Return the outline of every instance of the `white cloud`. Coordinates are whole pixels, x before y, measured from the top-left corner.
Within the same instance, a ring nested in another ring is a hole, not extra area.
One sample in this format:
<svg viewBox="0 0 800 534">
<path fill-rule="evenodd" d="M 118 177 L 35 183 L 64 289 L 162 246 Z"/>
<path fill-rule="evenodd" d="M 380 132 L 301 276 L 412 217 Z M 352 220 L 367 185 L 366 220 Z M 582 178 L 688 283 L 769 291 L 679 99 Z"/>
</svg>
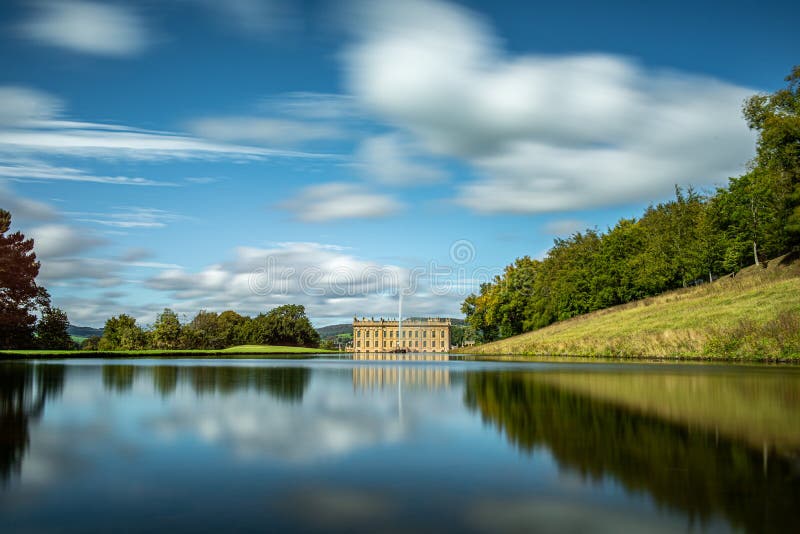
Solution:
<svg viewBox="0 0 800 534">
<path fill-rule="evenodd" d="M 166 270 L 146 280 L 146 287 L 169 295 L 170 306 L 177 310 L 189 313 L 202 309 L 217 311 L 232 309 L 248 314 L 255 314 L 278 305 L 289 303 L 306 305 L 308 313 L 317 320 L 325 318 L 345 319 L 359 313 L 379 315 L 393 312 L 396 308 L 396 295 L 398 288 L 411 285 L 409 270 L 393 265 L 362 259 L 339 247 L 317 243 L 279 243 L 270 248 L 239 247 L 232 261 L 209 265 L 198 272 L 189 272 L 183 269 Z M 443 307 L 443 302 L 434 300 L 433 306 Z"/>
<path fill-rule="evenodd" d="M 195 273 L 184 269 L 167 269 L 147 279 L 144 284 L 148 289 L 163 293 L 165 304 L 180 313 L 192 314 L 201 309 L 220 312 L 231 308 L 243 314 L 254 315 L 279 305 L 290 303 L 305 305 L 308 315 L 318 324 L 347 321 L 355 314 L 369 316 L 390 316 L 396 314 L 398 288 L 404 291 L 404 313 L 416 316 L 456 316 L 464 296 L 475 289 L 476 284 L 469 284 L 468 288 L 443 285 L 444 291 L 431 292 L 433 282 L 424 270 L 429 265 L 421 265 L 412 269 L 359 257 L 342 247 L 317 243 L 277 243 L 269 248 L 238 247 L 232 260 L 209 265 Z M 153 310 L 165 307 L 153 304 Z"/>
<path fill-rule="evenodd" d="M 58 99 L 35 89 L 13 86 L 0 86 L 0 176 L 20 180 L 64 180 L 135 185 L 168 185 L 163 182 L 139 177 L 111 176 L 96 176 L 78 169 L 50 165 L 32 158 L 32 155 L 98 158 L 123 158 L 141 160 L 198 159 L 212 160 L 227 159 L 237 161 L 260 160 L 271 157 L 302 158 L 329 158 L 333 156 L 288 150 L 238 145 L 219 141 L 212 141 L 180 133 L 149 130 L 122 125 L 62 120 L 58 114 L 62 106 Z"/>
<path fill-rule="evenodd" d="M 40 260 L 54 260 L 67 256 L 74 256 L 99 245 L 103 242 L 86 231 L 65 224 L 49 224 L 31 228 L 29 234 L 34 240 L 35 245 L 34 250 Z"/>
<path fill-rule="evenodd" d="M 166 227 L 168 223 L 187 219 L 187 217 L 161 209 L 138 207 L 117 207 L 118 211 L 102 213 L 88 212 L 70 212 L 69 215 L 73 216 L 79 222 L 91 223 L 103 226 L 128 229 L 135 228 L 161 228 Z"/>
<path fill-rule="evenodd" d="M 4 162 L 0 154 L 0 178 L 23 182 L 28 181 L 62 181 L 83 182 L 120 185 L 147 186 L 172 186 L 177 184 L 167 182 L 163 182 L 140 177 L 112 176 L 95 175 L 82 170 L 71 167 L 55 166 L 33 159 L 24 159 L 8 158 Z"/>
<path fill-rule="evenodd" d="M 205 159 L 224 158 L 259 159 L 270 156 L 291 157 L 317 157 L 312 154 L 232 145 L 212 142 L 184 135 L 165 132 L 155 133 L 145 132 L 129 129 L 107 130 L 100 125 L 87 127 L 65 127 L 61 124 L 49 124 L 42 128 L 30 129 L 0 130 L 0 151 L 38 153 L 78 157 L 126 158 L 135 159 Z"/>
<path fill-rule="evenodd" d="M 394 214 L 402 208 L 401 204 L 388 195 L 370 192 L 367 186 L 349 183 L 332 182 L 307 187 L 296 197 L 284 203 L 282 207 L 294 213 L 297 219 L 307 222 L 324 222 L 334 220 L 360 218 L 373 218 L 384 217 Z"/>
<path fill-rule="evenodd" d="M 666 194 L 675 183 L 711 184 L 739 172 L 753 153 L 754 138 L 740 117 L 741 101 L 754 90 L 708 78 L 644 67 L 627 58 L 605 54 L 539 55 L 508 56 L 486 22 L 464 8 L 441 2 L 416 0 L 402 3 L 388 1 L 359 3 L 357 42 L 345 52 L 349 87 L 366 108 L 393 124 L 415 134 L 431 152 L 458 157 L 471 164 L 480 178 L 460 188 L 457 201 L 477 212 L 512 212 L 525 213 L 569 210 L 658 198 Z"/>
<path fill-rule="evenodd" d="M 20 30 L 27 37 L 43 44 L 63 48 L 80 53 L 108 56 L 128 56 L 143 52 L 149 41 L 148 33 L 141 18 L 130 8 L 117 4 L 70 0 L 56 1 L 40 1 L 32 18 L 21 25 Z"/>
<path fill-rule="evenodd" d="M 0 86 L 0 126 L 12 125 L 33 120 L 43 120 L 50 119 L 58 115 L 62 107 L 60 100 L 48 94 L 38 90 L 21 86 Z"/>
<path fill-rule="evenodd" d="M 412 147 L 397 134 L 386 134 L 368 138 L 362 142 L 357 153 L 356 158 L 366 179 L 388 185 L 424 185 L 443 181 L 446 177 L 445 173 L 434 165 L 419 163 L 419 155 L 415 153 Z"/>
<path fill-rule="evenodd" d="M 224 141 L 239 142 L 255 144 L 280 145 L 293 145 L 306 142 L 331 139 L 338 140 L 349 136 L 342 128 L 333 125 L 282 119 L 240 116 L 230 116 L 226 117 L 212 117 L 193 120 L 188 125 L 189 130 L 199 136 Z"/>
<path fill-rule="evenodd" d="M 18 196 L 0 180 L 0 207 L 9 211 L 12 215 L 12 221 L 24 220 L 41 221 L 49 221 L 58 218 L 58 212 L 51 206 L 42 202 Z"/>
</svg>

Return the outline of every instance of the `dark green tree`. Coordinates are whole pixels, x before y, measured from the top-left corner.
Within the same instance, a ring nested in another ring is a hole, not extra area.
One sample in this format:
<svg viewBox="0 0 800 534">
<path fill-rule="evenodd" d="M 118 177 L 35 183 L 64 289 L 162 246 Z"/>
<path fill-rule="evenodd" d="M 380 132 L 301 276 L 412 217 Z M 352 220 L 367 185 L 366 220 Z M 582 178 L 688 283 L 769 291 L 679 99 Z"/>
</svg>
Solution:
<svg viewBox="0 0 800 534">
<path fill-rule="evenodd" d="M 217 318 L 218 334 L 222 344 L 227 347 L 244 344 L 243 337 L 243 328 L 250 319 L 231 310 L 227 310 L 219 314 Z"/>
<path fill-rule="evenodd" d="M 45 289 L 37 285 L 35 280 L 39 273 L 40 265 L 33 250 L 34 244 L 33 239 L 28 239 L 20 232 L 8 233 L 11 225 L 11 213 L 0 208 L 0 349 L 27 348 L 34 346 L 34 333 L 36 318 L 33 312 L 38 308 L 43 308 L 49 305 L 49 296 Z"/>
<path fill-rule="evenodd" d="M 319 335 L 310 322 L 306 315 L 304 306 L 290 304 L 277 307 L 264 314 L 259 314 L 248 326 L 247 338 L 249 343 L 259 344 L 315 347 L 319 346 Z"/>
<path fill-rule="evenodd" d="M 38 348 L 56 350 L 66 350 L 75 348 L 75 344 L 68 332 L 69 322 L 67 315 L 63 310 L 53 307 L 47 307 L 42 310 L 42 315 L 36 327 L 36 344 Z"/>
</svg>

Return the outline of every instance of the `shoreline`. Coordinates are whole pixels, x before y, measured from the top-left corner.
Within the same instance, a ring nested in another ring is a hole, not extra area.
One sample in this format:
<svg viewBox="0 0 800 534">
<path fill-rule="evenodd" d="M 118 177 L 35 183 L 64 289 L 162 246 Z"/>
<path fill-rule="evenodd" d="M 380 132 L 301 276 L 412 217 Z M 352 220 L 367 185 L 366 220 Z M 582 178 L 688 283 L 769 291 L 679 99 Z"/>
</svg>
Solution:
<svg viewBox="0 0 800 534">
<path fill-rule="evenodd" d="M 238 349 L 234 347 L 229 349 L 218 349 L 206 350 L 198 349 L 176 350 L 158 350 L 154 349 L 122 351 L 94 351 L 72 350 L 0 350 L 0 360 L 45 359 L 82 359 L 105 358 L 111 359 L 120 358 L 155 357 L 163 358 L 210 357 L 224 359 L 229 357 L 233 358 L 254 357 L 281 359 L 302 358 L 309 358 L 316 355 L 337 354 L 339 352 L 303 347 L 264 347 L 260 349 Z"/>
<path fill-rule="evenodd" d="M 232 351 L 223 350 L 186 350 L 164 351 L 151 350 L 135 351 L 40 351 L 33 350 L 23 351 L 0 351 L 0 361 L 64 360 L 69 359 L 171 359 L 191 358 L 220 359 L 304 360 L 339 355 L 346 359 L 358 362 L 410 363 L 427 361 L 426 354 L 410 354 L 412 358 L 405 360 L 364 360 L 351 358 L 352 353 L 309 349 L 291 351 L 287 350 L 265 351 Z M 453 352 L 447 353 L 448 361 L 518 363 L 609 363 L 632 364 L 719 364 L 750 365 L 759 367 L 780 366 L 800 366 L 800 359 L 750 358 L 693 356 L 638 356 L 622 355 L 618 356 L 511 354 L 489 354 Z"/>
</svg>

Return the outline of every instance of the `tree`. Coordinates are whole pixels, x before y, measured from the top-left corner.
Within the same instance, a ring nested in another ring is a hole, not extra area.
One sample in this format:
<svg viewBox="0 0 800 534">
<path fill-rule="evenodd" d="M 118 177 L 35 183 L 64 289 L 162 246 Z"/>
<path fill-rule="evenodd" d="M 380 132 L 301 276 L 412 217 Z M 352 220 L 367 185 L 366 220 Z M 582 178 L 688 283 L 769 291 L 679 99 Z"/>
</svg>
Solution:
<svg viewBox="0 0 800 534">
<path fill-rule="evenodd" d="M 98 344 L 98 350 L 104 351 L 111 350 L 140 350 L 145 348 L 147 344 L 147 337 L 143 329 L 136 324 L 136 319 L 124 314 L 122 314 L 117 317 L 112 317 L 106 321 L 103 335 Z"/>
<path fill-rule="evenodd" d="M 772 191 L 780 195 L 782 207 L 780 217 L 784 224 L 786 243 L 793 247 L 800 247 L 800 65 L 796 65 L 785 79 L 788 83 L 786 87 L 768 95 L 754 95 L 745 102 L 743 112 L 750 128 L 759 132 L 756 157 L 753 163 L 756 170 L 764 171 L 769 178 Z"/>
<path fill-rule="evenodd" d="M 49 306 L 49 295 L 45 289 L 37 285 L 35 280 L 39 273 L 40 265 L 33 250 L 34 243 L 32 239 L 26 239 L 22 233 L 18 232 L 7 234 L 11 225 L 11 213 L 0 208 L 0 349 L 27 348 L 34 345 L 34 330 L 36 318 L 33 313 L 37 308 Z"/>
<path fill-rule="evenodd" d="M 63 310 L 53 307 L 47 307 L 42 311 L 42 315 L 36 327 L 36 344 L 39 348 L 55 350 L 66 350 L 74 348 L 75 344 L 68 332 L 69 323 L 67 315 Z"/>
<path fill-rule="evenodd" d="M 152 332 L 152 342 L 153 348 L 170 350 L 178 348 L 181 340 L 181 325 L 176 313 L 169 308 L 165 308 L 163 312 L 158 316 Z"/>
<path fill-rule="evenodd" d="M 258 344 L 315 347 L 319 346 L 319 335 L 313 327 L 305 314 L 305 308 L 301 305 L 282 305 L 271 310 L 266 314 L 260 314 L 248 324 L 247 342 Z"/>
<path fill-rule="evenodd" d="M 218 315 L 213 312 L 208 312 L 202 309 L 187 326 L 184 330 L 184 343 L 188 343 L 192 346 L 183 345 L 187 348 L 210 349 L 219 349 L 224 348 L 224 341 L 221 336 L 218 321 Z"/>
<path fill-rule="evenodd" d="M 227 310 L 219 314 L 217 321 L 218 333 L 220 340 L 224 347 L 228 347 L 243 344 L 243 328 L 250 319 L 231 310 Z"/>
</svg>

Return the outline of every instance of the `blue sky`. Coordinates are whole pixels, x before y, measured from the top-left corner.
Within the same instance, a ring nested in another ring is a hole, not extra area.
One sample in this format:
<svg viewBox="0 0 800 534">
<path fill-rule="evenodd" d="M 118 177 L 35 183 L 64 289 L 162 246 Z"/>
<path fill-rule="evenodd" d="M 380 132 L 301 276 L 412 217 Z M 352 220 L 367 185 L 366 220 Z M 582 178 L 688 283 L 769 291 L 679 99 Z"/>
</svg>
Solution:
<svg viewBox="0 0 800 534">
<path fill-rule="evenodd" d="M 331 324 L 358 315 L 395 315 L 398 289 L 405 291 L 404 312 L 417 315 L 456 315 L 464 296 L 519 255 L 542 256 L 555 238 L 594 225 L 601 229 L 671 195 L 675 183 L 710 188 L 741 172 L 754 151 L 754 137 L 740 117 L 741 100 L 754 92 L 775 90 L 800 56 L 796 30 L 800 9 L 794 2 L 439 2 L 349 2 L 260 0 L 100 2 L 70 1 L 2 2 L 0 19 L 0 204 L 13 212 L 16 228 L 34 237 L 43 266 L 40 279 L 75 324 L 100 326 L 111 315 L 128 312 L 147 324 L 167 305 L 190 318 L 198 309 L 254 314 L 285 302 L 303 303 L 316 325 Z"/>
</svg>

